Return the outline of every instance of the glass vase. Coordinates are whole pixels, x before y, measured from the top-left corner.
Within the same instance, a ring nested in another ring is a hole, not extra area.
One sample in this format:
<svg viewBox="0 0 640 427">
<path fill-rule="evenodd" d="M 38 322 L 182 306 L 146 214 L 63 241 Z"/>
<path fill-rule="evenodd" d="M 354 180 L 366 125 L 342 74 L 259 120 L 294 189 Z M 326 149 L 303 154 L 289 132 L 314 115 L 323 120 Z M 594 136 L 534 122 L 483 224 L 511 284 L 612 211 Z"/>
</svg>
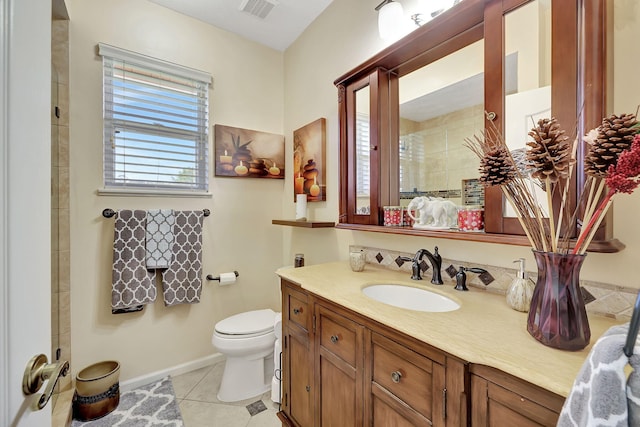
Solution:
<svg viewBox="0 0 640 427">
<path fill-rule="evenodd" d="M 576 351 L 585 348 L 589 343 L 591 334 L 584 302 L 579 283 L 580 270 L 586 255 L 561 254 L 533 250 L 534 256 L 537 264 L 538 274 L 536 285 L 533 292 L 527 323 L 527 330 L 536 339 L 547 346 L 564 350 Z"/>
</svg>

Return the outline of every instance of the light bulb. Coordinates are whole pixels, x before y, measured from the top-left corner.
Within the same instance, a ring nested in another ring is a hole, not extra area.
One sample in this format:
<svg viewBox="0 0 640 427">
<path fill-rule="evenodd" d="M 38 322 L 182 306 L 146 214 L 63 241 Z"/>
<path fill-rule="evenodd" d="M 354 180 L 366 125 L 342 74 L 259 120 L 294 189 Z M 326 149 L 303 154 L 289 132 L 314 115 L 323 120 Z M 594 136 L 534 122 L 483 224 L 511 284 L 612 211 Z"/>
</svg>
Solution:
<svg viewBox="0 0 640 427">
<path fill-rule="evenodd" d="M 378 10 L 378 25 L 380 37 L 385 40 L 396 40 L 401 36 L 403 31 L 402 22 L 404 15 L 403 7 L 400 3 L 391 1 L 391 2 L 385 4 Z"/>
</svg>

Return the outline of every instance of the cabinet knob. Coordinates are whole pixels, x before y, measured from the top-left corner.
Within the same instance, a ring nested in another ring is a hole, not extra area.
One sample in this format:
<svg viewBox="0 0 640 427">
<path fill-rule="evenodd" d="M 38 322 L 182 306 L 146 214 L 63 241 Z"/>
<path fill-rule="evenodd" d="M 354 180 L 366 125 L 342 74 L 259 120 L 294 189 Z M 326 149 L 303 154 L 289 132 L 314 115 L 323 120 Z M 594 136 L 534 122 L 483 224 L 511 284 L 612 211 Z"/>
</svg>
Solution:
<svg viewBox="0 0 640 427">
<path fill-rule="evenodd" d="M 310 392 L 310 387 L 308 384 L 305 388 L 307 392 Z"/>
<path fill-rule="evenodd" d="M 391 378 L 394 383 L 399 383 L 401 379 L 402 375 L 400 371 L 395 371 L 391 373 Z"/>
<path fill-rule="evenodd" d="M 294 314 L 297 315 L 301 313 L 302 311 L 302 309 L 296 308 L 294 308 L 293 311 Z"/>
<path fill-rule="evenodd" d="M 331 342 L 335 344 L 336 343 L 339 341 L 339 337 L 336 335 L 332 335 L 330 338 Z"/>
</svg>

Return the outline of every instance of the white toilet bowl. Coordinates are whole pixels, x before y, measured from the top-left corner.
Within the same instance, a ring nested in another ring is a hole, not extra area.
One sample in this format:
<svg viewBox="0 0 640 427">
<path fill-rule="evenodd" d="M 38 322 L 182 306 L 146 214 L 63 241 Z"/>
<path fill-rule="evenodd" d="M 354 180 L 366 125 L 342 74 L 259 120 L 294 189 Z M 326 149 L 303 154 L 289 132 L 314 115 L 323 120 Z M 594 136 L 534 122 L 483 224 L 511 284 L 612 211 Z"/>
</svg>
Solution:
<svg viewBox="0 0 640 427">
<path fill-rule="evenodd" d="M 260 395 L 270 390 L 271 386 L 274 366 L 273 355 L 275 339 L 274 326 L 277 313 L 270 309 L 265 309 L 241 313 L 222 320 L 215 325 L 212 344 L 218 351 L 226 356 L 226 362 L 219 391 L 217 397 L 221 402 L 232 402 L 246 399 Z"/>
</svg>

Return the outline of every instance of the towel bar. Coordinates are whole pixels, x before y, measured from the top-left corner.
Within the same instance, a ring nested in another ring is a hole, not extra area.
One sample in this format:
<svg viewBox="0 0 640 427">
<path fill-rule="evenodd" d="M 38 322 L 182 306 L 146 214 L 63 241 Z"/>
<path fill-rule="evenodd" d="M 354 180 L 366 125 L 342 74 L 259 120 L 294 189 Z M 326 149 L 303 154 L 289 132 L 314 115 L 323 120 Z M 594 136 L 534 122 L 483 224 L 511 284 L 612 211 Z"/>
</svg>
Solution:
<svg viewBox="0 0 640 427">
<path fill-rule="evenodd" d="M 638 331 L 640 327 L 640 292 L 639 292 L 636 300 L 632 316 L 630 321 L 628 333 L 626 341 L 624 348 L 624 353 L 627 357 L 631 357 L 633 353 L 634 346 L 638 335 Z"/>
<path fill-rule="evenodd" d="M 206 276 L 206 279 L 210 281 L 217 280 L 219 281 L 220 280 L 220 276 L 214 277 L 210 274 Z M 238 277 L 239 275 L 238 271 L 234 271 L 235 276 Z"/>
<path fill-rule="evenodd" d="M 102 216 L 106 218 L 110 218 L 116 215 L 116 211 L 110 208 L 107 208 L 102 211 Z M 210 210 L 208 209 L 203 209 L 203 215 L 206 217 L 210 216 Z"/>
</svg>

